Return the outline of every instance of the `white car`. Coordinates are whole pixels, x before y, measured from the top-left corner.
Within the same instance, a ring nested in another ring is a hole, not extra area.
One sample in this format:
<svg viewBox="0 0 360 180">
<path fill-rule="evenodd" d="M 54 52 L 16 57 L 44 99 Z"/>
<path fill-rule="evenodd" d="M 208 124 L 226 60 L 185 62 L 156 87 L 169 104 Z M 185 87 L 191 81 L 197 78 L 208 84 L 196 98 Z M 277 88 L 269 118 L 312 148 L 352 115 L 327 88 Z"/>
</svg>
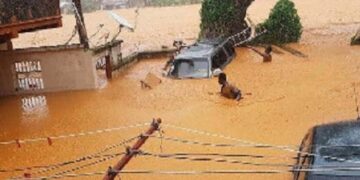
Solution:
<svg viewBox="0 0 360 180">
<path fill-rule="evenodd" d="M 198 42 L 190 46 L 183 48 L 177 56 L 173 59 L 171 63 L 172 65 L 168 73 L 169 77 L 178 79 L 197 78 L 209 78 L 213 77 L 217 75 L 224 69 L 227 64 L 229 64 L 236 55 L 235 50 L 233 46 L 233 42 L 228 40 L 219 40 L 206 40 Z"/>
</svg>

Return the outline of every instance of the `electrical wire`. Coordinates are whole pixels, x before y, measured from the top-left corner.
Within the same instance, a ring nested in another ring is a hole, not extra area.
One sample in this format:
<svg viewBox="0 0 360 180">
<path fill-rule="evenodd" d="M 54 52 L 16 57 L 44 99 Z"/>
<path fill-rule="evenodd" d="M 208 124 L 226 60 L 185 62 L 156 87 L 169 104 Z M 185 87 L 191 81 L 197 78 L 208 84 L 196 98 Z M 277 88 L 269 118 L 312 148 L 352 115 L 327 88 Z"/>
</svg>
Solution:
<svg viewBox="0 0 360 180">
<path fill-rule="evenodd" d="M 64 135 L 55 136 L 43 137 L 30 139 L 16 140 L 10 141 L 0 142 L 0 145 L 5 145 L 18 144 L 32 143 L 45 141 L 54 140 L 64 139 L 71 138 L 87 136 L 113 132 L 122 130 L 127 129 L 142 127 L 150 125 L 150 123 L 145 123 L 143 124 L 137 124 L 133 125 L 116 127 L 116 128 L 101 129 L 90 131 L 77 133 L 73 133 Z"/>
<path fill-rule="evenodd" d="M 352 160 L 348 160 L 348 159 L 331 156 L 317 154 L 315 153 L 306 152 L 295 149 L 291 146 L 283 146 L 266 144 L 253 142 L 224 135 L 221 134 L 211 133 L 199 130 L 188 128 L 181 127 L 169 124 L 163 124 L 162 126 L 180 130 L 190 133 L 206 136 L 211 137 L 215 137 L 224 139 L 241 143 L 247 145 L 251 145 L 255 147 L 257 146 L 260 147 L 265 147 L 273 149 L 282 150 L 290 152 L 297 153 L 301 155 L 305 155 L 309 156 L 318 157 L 326 159 L 333 160 L 340 162 L 345 162 L 357 164 L 360 164 L 360 161 Z"/>
<path fill-rule="evenodd" d="M 81 158 L 81 160 L 75 161 L 69 161 L 62 163 L 55 164 L 49 165 L 41 165 L 25 167 L 21 168 L 7 169 L 0 169 L 0 173 L 18 172 L 21 172 L 29 170 L 38 169 L 42 169 L 54 167 L 60 164 L 64 164 L 68 165 L 83 161 L 82 160 Z M 117 153 L 113 154 L 110 154 L 98 155 L 90 157 L 85 157 L 84 159 L 89 160 L 103 158 L 109 157 L 116 156 L 124 155 L 126 153 Z"/>
<path fill-rule="evenodd" d="M 174 137 L 170 137 L 156 136 L 153 135 L 148 137 L 164 140 L 182 143 L 185 144 L 189 144 L 206 146 L 217 147 L 235 147 L 254 148 L 263 148 L 265 149 L 274 147 L 274 145 L 259 145 L 241 144 L 243 143 L 237 144 L 219 143 L 219 144 L 207 142 L 200 142 L 202 141 L 183 139 Z M 360 148 L 360 144 L 353 144 L 349 145 L 327 145 L 329 146 L 323 145 L 313 145 L 303 146 L 305 147 L 309 147 L 328 148 L 343 148 L 347 147 L 356 148 Z M 354 155 L 360 155 L 360 154 L 351 154 Z"/>
<path fill-rule="evenodd" d="M 131 142 L 136 139 L 140 137 L 138 136 L 121 141 L 120 143 L 119 143 L 108 146 L 101 150 L 97 152 L 90 155 L 85 156 L 72 160 L 64 162 L 63 162 L 43 168 L 41 167 L 38 168 L 41 170 L 32 173 L 32 175 L 41 174 L 55 170 L 69 165 L 82 162 L 93 158 L 98 156 L 101 155 L 101 154 L 116 148 L 122 146 L 127 143 Z M 20 169 L 24 169 L 29 170 L 28 168 L 17 168 Z M 20 177 L 16 177 L 14 178 L 10 178 L 13 179 L 17 179 Z"/>
<path fill-rule="evenodd" d="M 177 152 L 179 153 L 164 154 L 162 155 L 168 156 L 166 155 L 181 156 L 214 156 L 221 157 L 244 158 L 261 159 L 282 159 L 296 160 L 297 158 L 298 157 L 280 156 L 271 156 L 263 155 L 245 154 L 232 154 L 214 153 L 191 153 Z"/>
<path fill-rule="evenodd" d="M 292 169 L 278 170 L 274 169 L 254 170 L 249 170 L 245 169 L 241 170 L 236 170 L 238 169 L 233 170 L 227 169 L 229 170 L 131 170 L 113 171 L 122 174 L 146 174 L 167 175 L 181 175 L 179 176 L 188 175 L 217 175 L 215 174 L 224 175 L 247 174 L 285 174 L 297 172 L 319 172 L 323 173 L 330 172 L 340 172 L 359 171 L 360 168 L 347 169 L 339 168 L 334 168 L 332 169 Z M 48 180 L 53 179 L 72 178 L 81 177 L 100 176 L 104 175 L 108 172 L 100 171 L 98 172 L 85 173 L 77 174 L 66 174 L 58 176 L 39 177 L 35 178 L 20 178 L 16 180 Z M 331 174 L 334 177 L 341 175 Z M 329 175 L 323 174 L 326 176 L 331 176 Z"/>
<path fill-rule="evenodd" d="M 139 155 L 156 157 L 159 158 L 169 158 L 179 160 L 197 161 L 204 162 L 212 162 L 223 163 L 238 164 L 256 166 L 276 167 L 286 167 L 290 168 L 295 166 L 291 164 L 283 164 L 277 163 L 279 164 L 269 163 L 257 163 L 253 162 L 236 160 L 232 159 L 222 159 L 218 158 L 198 157 L 190 157 L 185 155 L 167 154 L 155 154 L 147 152 L 143 152 L 142 150 Z"/>
</svg>

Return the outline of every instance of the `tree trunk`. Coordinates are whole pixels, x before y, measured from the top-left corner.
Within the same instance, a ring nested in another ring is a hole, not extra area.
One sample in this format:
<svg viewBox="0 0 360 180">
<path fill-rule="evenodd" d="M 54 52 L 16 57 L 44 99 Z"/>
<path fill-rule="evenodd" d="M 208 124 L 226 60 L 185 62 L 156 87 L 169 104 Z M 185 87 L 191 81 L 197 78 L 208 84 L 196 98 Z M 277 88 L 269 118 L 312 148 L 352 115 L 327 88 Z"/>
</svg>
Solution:
<svg viewBox="0 0 360 180">
<path fill-rule="evenodd" d="M 77 13 L 75 12 L 76 21 L 76 25 L 78 29 L 79 38 L 80 40 L 80 44 L 84 45 L 85 49 L 87 49 L 89 48 L 89 44 L 88 39 L 86 28 L 81 5 L 81 1 L 79 0 L 72 0 L 73 4 L 74 3 L 77 10 Z M 78 15 L 76 14 L 78 13 Z M 79 15 L 79 17 L 77 16 Z"/>
<path fill-rule="evenodd" d="M 222 0 L 203 0 L 201 14 L 201 29 L 200 38 L 210 39 L 219 37 L 228 36 L 235 34 L 242 31 L 248 27 L 248 26 L 245 20 L 248 8 L 254 0 L 227 0 L 226 2 Z"/>
<path fill-rule="evenodd" d="M 246 27 L 247 29 L 248 25 L 245 20 L 247 12 L 247 10 L 251 4 L 254 0 L 235 0 L 235 9 L 236 9 L 235 13 L 236 21 L 232 24 L 231 29 L 231 33 L 234 34 L 243 31 Z"/>
</svg>

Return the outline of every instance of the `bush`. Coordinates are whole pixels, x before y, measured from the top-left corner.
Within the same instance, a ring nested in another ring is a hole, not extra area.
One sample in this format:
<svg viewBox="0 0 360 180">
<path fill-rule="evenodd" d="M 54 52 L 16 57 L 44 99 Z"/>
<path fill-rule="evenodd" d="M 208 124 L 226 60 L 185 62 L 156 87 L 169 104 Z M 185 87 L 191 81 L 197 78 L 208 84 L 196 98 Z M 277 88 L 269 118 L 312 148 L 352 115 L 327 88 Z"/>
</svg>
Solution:
<svg viewBox="0 0 360 180">
<path fill-rule="evenodd" d="M 277 44 L 282 44 L 286 43 L 297 42 L 300 40 L 302 33 L 302 25 L 300 21 L 300 17 L 299 17 L 295 8 L 295 4 L 290 0 L 279 0 L 272 10 L 268 19 L 257 27 L 256 32 L 260 32 L 265 29 L 267 33 L 259 37 L 255 41 L 256 43 Z"/>
</svg>

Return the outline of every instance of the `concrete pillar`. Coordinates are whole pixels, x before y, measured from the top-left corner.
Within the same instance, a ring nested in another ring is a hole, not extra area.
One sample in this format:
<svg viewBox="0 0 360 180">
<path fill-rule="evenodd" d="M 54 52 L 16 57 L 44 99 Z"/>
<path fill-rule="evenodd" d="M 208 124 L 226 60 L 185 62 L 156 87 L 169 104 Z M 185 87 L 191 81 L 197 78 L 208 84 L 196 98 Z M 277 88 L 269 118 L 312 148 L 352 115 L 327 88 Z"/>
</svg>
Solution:
<svg viewBox="0 0 360 180">
<path fill-rule="evenodd" d="M 13 46 L 11 40 L 8 40 L 2 43 L 0 43 L 0 50 L 2 51 L 9 50 L 13 50 Z"/>
<path fill-rule="evenodd" d="M 106 55 L 105 58 L 106 62 L 105 66 L 106 64 L 106 75 L 108 79 L 112 79 L 112 70 L 111 57 L 110 55 Z"/>
</svg>

